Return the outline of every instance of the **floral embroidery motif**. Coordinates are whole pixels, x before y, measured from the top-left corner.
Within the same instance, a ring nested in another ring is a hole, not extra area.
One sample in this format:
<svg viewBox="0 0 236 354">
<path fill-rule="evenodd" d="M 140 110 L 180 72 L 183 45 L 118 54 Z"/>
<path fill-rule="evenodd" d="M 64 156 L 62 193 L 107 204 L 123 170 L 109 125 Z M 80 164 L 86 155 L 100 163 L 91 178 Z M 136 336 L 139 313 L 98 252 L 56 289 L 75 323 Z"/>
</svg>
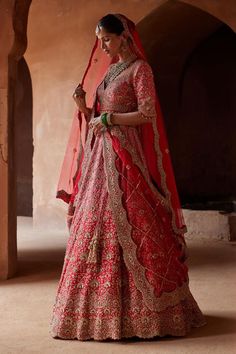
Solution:
<svg viewBox="0 0 236 354">
<path fill-rule="evenodd" d="M 142 100 L 139 105 L 139 110 L 145 117 L 150 118 L 155 117 L 156 115 L 155 106 L 155 102 L 151 97 L 147 97 Z"/>
<path fill-rule="evenodd" d="M 127 219 L 126 212 L 122 204 L 122 192 L 120 189 L 118 179 L 118 172 L 116 171 L 115 160 L 114 162 L 115 156 L 111 144 L 108 139 L 104 139 L 104 160 L 106 165 L 106 169 L 108 185 L 109 198 L 116 225 L 118 239 L 123 251 L 124 259 L 127 267 L 133 275 L 135 284 L 143 296 L 146 306 L 153 310 L 162 310 L 168 305 L 174 305 L 187 296 L 189 292 L 188 284 L 184 284 L 180 287 L 170 293 L 163 293 L 161 297 L 155 298 L 154 290 L 151 285 L 147 280 L 146 272 L 145 268 L 141 265 L 137 259 L 137 247 L 133 241 L 131 235 L 132 228 Z M 142 232 L 147 233 L 151 225 L 150 221 L 146 225 L 147 229 L 145 231 L 145 224 L 139 226 L 143 228 Z M 159 256 L 163 255 L 159 250 Z M 133 223 L 132 227 L 137 227 Z"/>
<path fill-rule="evenodd" d="M 139 139 L 139 128 L 120 126 L 104 132 L 101 136 L 94 138 L 92 130 L 88 131 L 77 194 L 73 204 L 73 215 L 62 272 L 57 291 L 50 328 L 51 336 L 69 339 L 76 338 L 83 340 L 93 338 L 99 340 L 110 338 L 116 339 L 135 336 L 149 338 L 158 335 L 185 335 L 191 328 L 205 325 L 205 320 L 188 287 L 187 267 L 178 260 L 178 251 L 170 230 L 170 217 L 168 201 L 157 191 L 153 189 L 147 169 Z M 150 70 L 143 61 L 138 60 L 113 80 L 105 91 L 101 84 L 98 90 L 98 96 L 102 109 L 106 111 L 119 112 L 139 110 L 149 117 L 153 115 L 152 98 L 152 91 L 150 87 L 143 88 L 139 77 L 140 70 L 144 71 L 146 75 L 150 75 Z M 127 162 L 123 163 L 122 154 L 126 154 Z M 93 116 L 95 111 L 93 106 Z"/>
</svg>

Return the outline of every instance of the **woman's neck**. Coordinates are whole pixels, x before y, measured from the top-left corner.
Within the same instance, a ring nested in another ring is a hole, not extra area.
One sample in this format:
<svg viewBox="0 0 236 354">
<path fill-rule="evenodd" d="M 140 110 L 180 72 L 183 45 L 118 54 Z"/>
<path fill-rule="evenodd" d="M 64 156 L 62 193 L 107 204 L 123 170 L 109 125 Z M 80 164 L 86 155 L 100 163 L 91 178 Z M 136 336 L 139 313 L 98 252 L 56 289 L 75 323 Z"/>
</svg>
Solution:
<svg viewBox="0 0 236 354">
<path fill-rule="evenodd" d="M 120 53 L 118 54 L 119 60 L 119 62 L 125 62 L 135 59 L 137 57 L 135 53 L 130 53 L 129 51 L 124 53 Z"/>
</svg>

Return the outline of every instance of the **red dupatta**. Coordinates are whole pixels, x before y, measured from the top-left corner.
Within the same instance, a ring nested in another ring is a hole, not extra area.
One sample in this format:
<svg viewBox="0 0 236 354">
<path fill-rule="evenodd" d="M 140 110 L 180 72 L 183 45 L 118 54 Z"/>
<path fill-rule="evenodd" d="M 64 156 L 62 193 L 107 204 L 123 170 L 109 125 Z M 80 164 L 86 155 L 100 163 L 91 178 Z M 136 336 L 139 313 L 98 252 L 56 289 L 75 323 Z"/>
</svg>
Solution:
<svg viewBox="0 0 236 354">
<path fill-rule="evenodd" d="M 149 172 L 154 183 L 166 198 L 172 212 L 172 225 L 174 232 L 181 237 L 187 230 L 184 220 L 175 180 L 163 118 L 158 98 L 156 95 L 156 121 L 152 124 L 141 124 L 141 141 Z M 84 115 L 78 112 L 74 117 L 65 155 L 61 170 L 57 191 L 57 197 L 68 203 L 72 202 L 77 192 L 78 183 L 80 176 L 86 138 L 87 132 L 87 123 Z M 86 93 L 86 101 L 88 107 L 92 107 L 95 103 L 96 89 L 101 82 L 111 62 L 116 62 L 116 57 L 112 60 L 101 50 L 97 37 L 92 51 L 88 65 L 82 80 L 82 85 Z M 114 14 L 122 21 L 127 36 L 131 39 L 130 44 L 130 49 L 140 58 L 147 60 L 137 31 L 134 23 L 123 15 Z"/>
</svg>

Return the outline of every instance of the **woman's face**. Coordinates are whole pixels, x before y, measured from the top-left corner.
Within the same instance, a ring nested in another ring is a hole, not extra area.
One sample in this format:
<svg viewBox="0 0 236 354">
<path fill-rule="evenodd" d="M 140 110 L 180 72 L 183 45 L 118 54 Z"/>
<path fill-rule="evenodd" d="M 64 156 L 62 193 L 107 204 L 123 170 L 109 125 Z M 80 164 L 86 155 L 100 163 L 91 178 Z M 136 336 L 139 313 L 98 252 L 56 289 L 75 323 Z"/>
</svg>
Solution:
<svg viewBox="0 0 236 354">
<path fill-rule="evenodd" d="M 119 54 L 121 46 L 122 40 L 122 35 L 118 35 L 113 33 L 106 32 L 106 31 L 103 27 L 99 27 L 98 31 L 96 31 L 96 35 L 100 42 L 101 47 L 104 51 L 105 53 L 111 57 L 113 57 Z"/>
</svg>

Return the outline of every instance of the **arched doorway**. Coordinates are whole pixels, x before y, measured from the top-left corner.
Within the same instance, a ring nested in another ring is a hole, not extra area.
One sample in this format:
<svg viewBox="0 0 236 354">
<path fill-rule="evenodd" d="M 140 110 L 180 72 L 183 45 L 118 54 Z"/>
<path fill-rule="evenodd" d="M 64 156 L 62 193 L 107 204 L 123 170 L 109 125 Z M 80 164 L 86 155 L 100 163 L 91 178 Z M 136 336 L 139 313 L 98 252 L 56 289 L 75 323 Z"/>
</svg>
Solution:
<svg viewBox="0 0 236 354">
<path fill-rule="evenodd" d="M 234 166 L 235 148 L 230 142 L 234 125 L 235 105 L 233 99 L 236 82 L 235 62 L 236 48 L 235 33 L 221 21 L 207 13 L 197 8 L 181 2 L 169 1 L 153 11 L 138 24 L 140 33 L 147 52 L 149 61 L 153 68 L 165 121 L 176 178 L 177 184 L 183 207 L 197 209 L 221 209 L 229 211 L 233 210 L 235 195 L 235 187 L 233 182 L 236 176 L 236 170 Z M 200 87 L 195 83 L 202 79 Z"/>
</svg>

